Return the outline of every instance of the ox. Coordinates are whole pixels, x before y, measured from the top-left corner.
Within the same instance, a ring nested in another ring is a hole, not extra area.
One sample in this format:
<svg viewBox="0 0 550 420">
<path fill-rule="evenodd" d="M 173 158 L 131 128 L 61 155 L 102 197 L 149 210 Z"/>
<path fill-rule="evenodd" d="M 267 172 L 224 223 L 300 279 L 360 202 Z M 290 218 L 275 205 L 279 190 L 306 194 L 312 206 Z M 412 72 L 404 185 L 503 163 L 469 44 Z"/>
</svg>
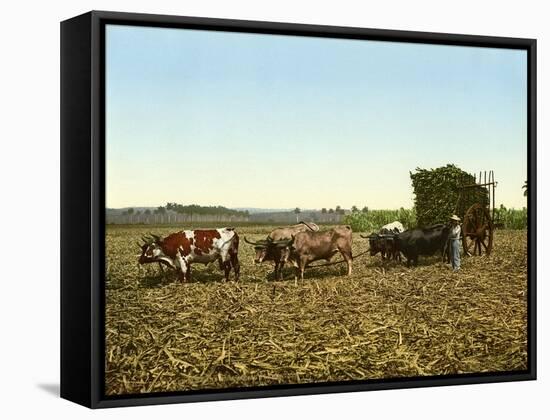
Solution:
<svg viewBox="0 0 550 420">
<path fill-rule="evenodd" d="M 381 254 L 383 261 L 385 258 L 400 260 L 400 253 L 397 246 L 396 237 L 398 234 L 404 231 L 403 225 L 398 220 L 385 225 L 375 234 L 374 232 L 367 236 L 359 235 L 363 238 L 369 238 L 369 252 L 370 256 L 374 256 L 379 253 Z"/>
<path fill-rule="evenodd" d="M 288 244 L 291 248 L 289 260 L 298 270 L 300 275 L 300 279 L 303 280 L 304 271 L 307 265 L 315 261 L 323 259 L 329 261 L 336 253 L 340 252 L 347 264 L 347 271 L 348 277 L 352 272 L 352 231 L 351 226 L 339 226 L 324 232 L 316 232 L 306 231 L 297 233 L 293 238 L 287 241 Z"/>
<path fill-rule="evenodd" d="M 308 223 L 302 221 L 295 225 L 284 227 L 280 227 L 275 229 L 268 235 L 266 239 L 255 242 L 249 241 L 245 236 L 245 241 L 255 247 L 255 253 L 254 263 L 258 264 L 264 261 L 273 261 L 275 265 L 274 274 L 276 279 L 282 279 L 282 270 L 290 254 L 290 249 L 288 245 L 288 240 L 292 239 L 297 233 L 307 231 L 317 232 L 320 228 L 314 223 Z"/>
<path fill-rule="evenodd" d="M 288 240 L 275 241 L 269 237 L 266 239 L 255 242 L 249 241 L 245 236 L 244 241 L 254 246 L 255 251 L 254 264 L 260 264 L 265 261 L 273 261 L 275 265 L 274 276 L 275 274 L 275 279 L 282 279 L 282 269 L 290 254 L 290 250 Z"/>
<path fill-rule="evenodd" d="M 142 253 L 138 261 L 141 264 L 158 262 L 174 268 L 178 271 L 180 282 L 189 281 L 191 277 L 191 264 L 196 263 L 207 264 L 211 262 L 218 261 L 221 269 L 225 272 L 225 279 L 229 280 L 230 270 L 234 269 L 235 280 L 239 280 L 240 268 L 238 256 L 239 237 L 232 227 L 206 230 L 186 230 L 173 233 L 164 238 L 154 235 L 149 238 L 143 238 L 144 243 L 141 247 Z"/>
<path fill-rule="evenodd" d="M 280 227 L 273 230 L 267 237 L 275 241 L 286 240 L 290 239 L 298 233 L 300 232 L 309 231 L 307 230 L 314 232 L 319 231 L 319 226 L 314 223 L 307 223 L 302 221 L 298 223 L 298 224 L 286 227 Z"/>
<path fill-rule="evenodd" d="M 385 225 L 380 228 L 379 233 L 381 234 L 398 234 L 403 232 L 404 228 L 402 224 L 398 220 L 393 222 Z"/>
<path fill-rule="evenodd" d="M 425 228 L 416 228 L 405 231 L 396 236 L 396 240 L 398 249 L 407 259 L 407 267 L 412 263 L 417 266 L 419 255 L 430 256 L 439 251 L 443 257 L 450 230 L 450 226 L 442 224 L 438 224 Z"/>
</svg>

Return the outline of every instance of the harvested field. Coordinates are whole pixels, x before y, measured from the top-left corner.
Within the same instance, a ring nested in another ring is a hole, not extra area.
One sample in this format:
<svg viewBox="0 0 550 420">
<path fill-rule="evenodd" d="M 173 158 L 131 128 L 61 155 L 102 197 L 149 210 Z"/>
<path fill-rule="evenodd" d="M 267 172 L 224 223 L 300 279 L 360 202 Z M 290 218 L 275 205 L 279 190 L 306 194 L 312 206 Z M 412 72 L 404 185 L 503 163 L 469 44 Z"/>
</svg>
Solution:
<svg viewBox="0 0 550 420">
<path fill-rule="evenodd" d="M 253 247 L 240 242 L 241 281 L 225 283 L 217 264 L 193 266 L 193 283 L 179 284 L 173 271 L 162 275 L 157 265 L 138 268 L 136 241 L 147 232 L 166 234 L 179 228 L 132 226 L 107 226 L 106 338 L 106 394 L 110 395 L 352 380 L 522 370 L 527 369 L 527 231 L 495 231 L 494 253 L 488 257 L 462 258 L 462 271 L 454 273 L 436 257 L 421 259 L 419 267 L 409 269 L 397 263 L 383 264 L 380 257 L 362 256 L 355 261 L 352 277 L 344 276 L 345 264 L 307 270 L 304 282 L 294 282 L 294 268 L 287 268 L 285 281 L 272 281 L 271 264 L 253 265 Z M 242 238 L 261 239 L 272 229 L 268 226 L 247 226 L 236 229 Z M 354 255 L 368 249 L 367 240 L 354 233 Z"/>
</svg>

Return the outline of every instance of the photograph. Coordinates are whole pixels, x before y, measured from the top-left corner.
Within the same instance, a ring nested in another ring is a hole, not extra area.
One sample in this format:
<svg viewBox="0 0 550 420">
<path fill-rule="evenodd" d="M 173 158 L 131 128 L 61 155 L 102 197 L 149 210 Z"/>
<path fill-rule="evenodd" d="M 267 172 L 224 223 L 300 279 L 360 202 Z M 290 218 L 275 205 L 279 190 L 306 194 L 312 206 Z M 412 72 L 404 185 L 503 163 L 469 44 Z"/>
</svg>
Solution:
<svg viewBox="0 0 550 420">
<path fill-rule="evenodd" d="M 202 29 L 109 22 L 104 25 L 104 123 L 105 183 L 104 244 L 102 384 L 105 398 L 335 384 L 529 372 L 529 237 L 528 226 L 529 170 L 529 58 L 527 49 L 386 40 Z"/>
</svg>

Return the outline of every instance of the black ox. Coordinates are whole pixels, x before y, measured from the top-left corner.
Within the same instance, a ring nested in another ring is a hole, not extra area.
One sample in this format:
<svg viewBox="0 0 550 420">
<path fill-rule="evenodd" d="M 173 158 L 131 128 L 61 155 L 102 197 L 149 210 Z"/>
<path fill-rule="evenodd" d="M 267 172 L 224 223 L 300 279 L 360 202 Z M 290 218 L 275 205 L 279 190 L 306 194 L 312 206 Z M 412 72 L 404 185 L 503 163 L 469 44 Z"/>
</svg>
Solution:
<svg viewBox="0 0 550 420">
<path fill-rule="evenodd" d="M 396 239 L 399 233 L 386 233 L 382 234 L 378 233 L 373 233 L 367 236 L 361 235 L 360 236 L 369 240 L 369 255 L 373 257 L 379 253 L 381 254 L 383 260 L 389 259 L 390 260 L 396 260 L 400 261 L 401 259 Z"/>
<path fill-rule="evenodd" d="M 450 225 L 438 224 L 428 227 L 411 229 L 403 232 L 396 236 L 396 242 L 397 248 L 407 259 L 407 267 L 412 262 L 416 267 L 419 255 L 426 256 L 434 255 L 436 252 L 440 252 L 442 257 L 444 256 L 450 232 Z"/>
</svg>

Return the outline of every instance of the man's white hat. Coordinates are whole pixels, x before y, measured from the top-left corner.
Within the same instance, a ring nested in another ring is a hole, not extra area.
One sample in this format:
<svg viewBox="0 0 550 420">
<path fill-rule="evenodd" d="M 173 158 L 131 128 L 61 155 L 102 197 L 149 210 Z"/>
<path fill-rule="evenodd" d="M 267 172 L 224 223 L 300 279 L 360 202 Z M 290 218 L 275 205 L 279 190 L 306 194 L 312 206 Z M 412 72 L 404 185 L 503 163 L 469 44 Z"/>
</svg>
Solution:
<svg viewBox="0 0 550 420">
<path fill-rule="evenodd" d="M 451 220 L 460 221 L 461 219 L 456 215 L 452 215 L 450 218 Z"/>
</svg>

